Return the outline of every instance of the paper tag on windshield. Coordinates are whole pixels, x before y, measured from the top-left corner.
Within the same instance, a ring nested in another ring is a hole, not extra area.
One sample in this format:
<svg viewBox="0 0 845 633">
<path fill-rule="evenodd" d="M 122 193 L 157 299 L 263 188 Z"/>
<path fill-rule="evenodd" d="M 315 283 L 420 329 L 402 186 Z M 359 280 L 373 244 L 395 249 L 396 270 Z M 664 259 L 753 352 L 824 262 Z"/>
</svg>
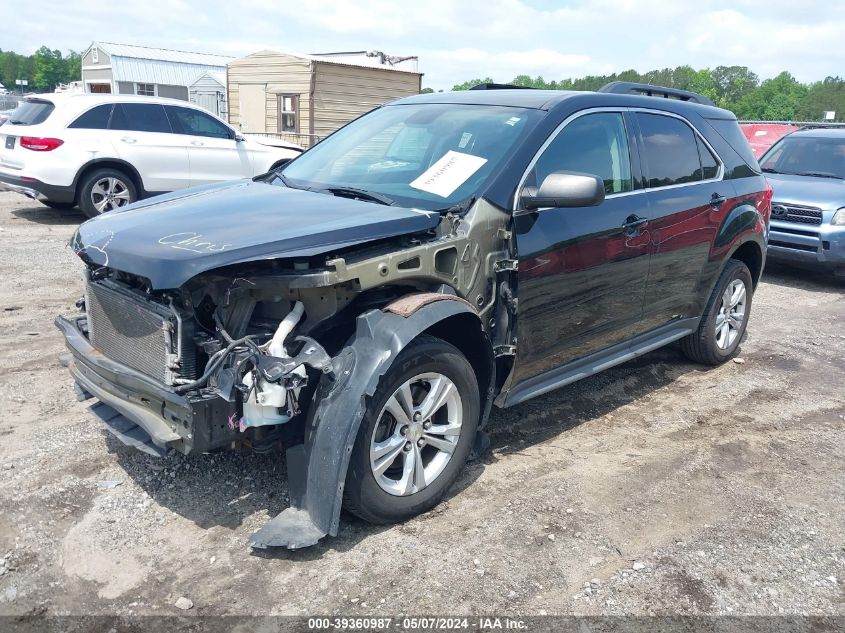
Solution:
<svg viewBox="0 0 845 633">
<path fill-rule="evenodd" d="M 487 159 L 450 150 L 408 186 L 437 195 L 444 198 L 448 197 L 486 163 Z"/>
</svg>

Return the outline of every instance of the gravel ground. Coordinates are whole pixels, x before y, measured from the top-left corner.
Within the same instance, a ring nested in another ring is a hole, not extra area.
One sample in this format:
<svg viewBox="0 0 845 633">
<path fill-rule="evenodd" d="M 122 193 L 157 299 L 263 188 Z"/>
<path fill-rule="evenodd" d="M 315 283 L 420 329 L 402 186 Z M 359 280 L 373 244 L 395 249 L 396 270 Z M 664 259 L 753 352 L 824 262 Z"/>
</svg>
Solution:
<svg viewBox="0 0 845 633">
<path fill-rule="evenodd" d="M 69 376 L 57 361 L 64 347 L 52 320 L 57 313 L 70 313 L 80 293 L 80 264 L 65 244 L 82 217 L 74 212 L 57 212 L 12 194 L 0 194 L 1 334 L 0 375 L 5 412 L 0 429 L 0 614 L 172 614 L 190 599 L 193 614 L 614 614 L 785 614 L 845 615 L 845 388 L 845 285 L 823 275 L 770 267 L 758 290 L 741 359 L 713 370 L 690 364 L 674 349 L 664 349 L 518 407 L 492 413 L 492 450 L 482 461 L 469 464 L 449 499 L 431 512 L 396 527 L 373 527 L 345 515 L 338 536 L 306 551 L 251 553 L 247 536 L 288 504 L 284 466 L 279 457 L 227 454 L 153 460 L 112 440 L 73 397 Z"/>
</svg>

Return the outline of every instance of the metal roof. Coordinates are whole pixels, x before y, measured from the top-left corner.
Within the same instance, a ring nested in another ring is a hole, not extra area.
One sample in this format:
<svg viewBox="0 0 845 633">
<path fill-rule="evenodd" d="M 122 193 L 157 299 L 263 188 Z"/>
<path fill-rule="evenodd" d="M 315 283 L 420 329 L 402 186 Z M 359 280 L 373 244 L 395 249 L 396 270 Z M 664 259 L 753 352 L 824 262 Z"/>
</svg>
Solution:
<svg viewBox="0 0 845 633">
<path fill-rule="evenodd" d="M 165 85 L 188 86 L 192 84 L 202 75 L 210 71 L 225 72 L 225 66 L 216 66 L 145 59 L 137 59 L 113 56 L 112 60 L 113 76 L 115 81 L 121 81 L 143 83 L 151 83 Z"/>
<path fill-rule="evenodd" d="M 91 47 L 96 46 L 111 57 L 112 74 L 114 81 L 118 81 L 183 86 L 189 86 L 206 72 L 221 73 L 225 76 L 226 64 L 234 58 L 226 56 L 146 47 L 105 42 L 93 42 Z"/>
<path fill-rule="evenodd" d="M 208 71 L 197 77 L 191 84 L 192 87 L 207 77 L 213 81 L 219 84 L 225 88 L 227 84 L 227 80 L 225 72 Z"/>
<path fill-rule="evenodd" d="M 263 49 L 245 57 L 261 53 L 270 53 L 278 55 L 284 55 L 300 59 L 341 66 L 372 68 L 382 70 L 410 73 L 420 75 L 417 69 L 417 57 L 406 57 L 396 65 L 382 64 L 376 59 L 353 53 L 319 54 L 288 53 L 272 49 Z"/>
<path fill-rule="evenodd" d="M 91 46 L 96 45 L 111 56 L 115 56 L 127 58 L 140 59 L 201 65 L 225 67 L 228 62 L 232 61 L 234 57 L 220 55 L 173 50 L 104 42 L 96 42 Z"/>
</svg>

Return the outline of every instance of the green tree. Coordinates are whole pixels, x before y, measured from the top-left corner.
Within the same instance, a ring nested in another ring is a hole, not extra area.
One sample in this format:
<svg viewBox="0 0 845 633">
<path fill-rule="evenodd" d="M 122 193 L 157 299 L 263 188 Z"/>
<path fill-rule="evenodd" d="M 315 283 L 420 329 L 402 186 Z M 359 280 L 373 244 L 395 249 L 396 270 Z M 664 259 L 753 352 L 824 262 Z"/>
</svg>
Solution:
<svg viewBox="0 0 845 633">
<path fill-rule="evenodd" d="M 33 73 L 34 61 L 32 57 L 26 57 L 10 51 L 0 52 L 0 83 L 3 83 L 8 90 L 13 90 L 16 88 L 15 81 L 18 79 L 27 79 L 32 81 L 33 77 Z"/>
<path fill-rule="evenodd" d="M 453 86 L 452 90 L 455 91 L 469 90 L 471 88 L 477 85 L 484 83 L 495 83 L 493 79 L 488 77 L 484 79 L 475 79 Z"/>
<path fill-rule="evenodd" d="M 420 94 L 429 94 L 434 92 L 434 90 L 432 88 L 428 87 L 421 89 Z"/>
<path fill-rule="evenodd" d="M 68 54 L 64 59 L 64 83 L 81 80 L 81 53 L 69 49 Z"/>
<path fill-rule="evenodd" d="M 748 93 L 740 100 L 735 109 L 736 116 L 741 119 L 754 120 L 787 121 L 798 120 L 798 111 L 808 92 L 807 87 L 800 83 L 789 73 L 785 71 L 773 78 L 763 81 L 757 89 Z"/>
<path fill-rule="evenodd" d="M 728 109 L 732 109 L 747 95 L 756 89 L 760 83 L 757 75 L 744 66 L 717 66 L 710 73 L 715 85 L 716 99 L 717 104 Z"/>
<path fill-rule="evenodd" d="M 841 121 L 845 120 L 845 80 L 839 77 L 828 77 L 822 81 L 810 85 L 807 92 L 798 109 L 798 119 L 810 121 L 816 121 L 821 119 L 825 111 L 834 111 L 836 115 L 836 120 Z"/>
<path fill-rule="evenodd" d="M 36 52 L 34 57 L 35 65 L 34 84 L 35 88 L 42 91 L 50 91 L 65 80 L 66 73 L 64 61 L 60 50 L 51 50 L 45 46 L 41 46 Z"/>
</svg>

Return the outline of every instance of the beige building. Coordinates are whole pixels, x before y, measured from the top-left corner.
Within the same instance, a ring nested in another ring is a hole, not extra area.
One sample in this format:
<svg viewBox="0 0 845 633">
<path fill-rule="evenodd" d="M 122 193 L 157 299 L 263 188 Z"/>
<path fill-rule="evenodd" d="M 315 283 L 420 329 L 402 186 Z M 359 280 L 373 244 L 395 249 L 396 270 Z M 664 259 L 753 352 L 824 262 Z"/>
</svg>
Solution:
<svg viewBox="0 0 845 633">
<path fill-rule="evenodd" d="M 229 122 L 246 133 L 271 133 L 288 135 L 302 145 L 324 137 L 358 116 L 385 102 L 420 92 L 422 75 L 417 71 L 417 57 L 396 58 L 377 52 L 343 53 L 316 55 L 297 55 L 265 50 L 231 62 L 227 66 Z"/>
</svg>

